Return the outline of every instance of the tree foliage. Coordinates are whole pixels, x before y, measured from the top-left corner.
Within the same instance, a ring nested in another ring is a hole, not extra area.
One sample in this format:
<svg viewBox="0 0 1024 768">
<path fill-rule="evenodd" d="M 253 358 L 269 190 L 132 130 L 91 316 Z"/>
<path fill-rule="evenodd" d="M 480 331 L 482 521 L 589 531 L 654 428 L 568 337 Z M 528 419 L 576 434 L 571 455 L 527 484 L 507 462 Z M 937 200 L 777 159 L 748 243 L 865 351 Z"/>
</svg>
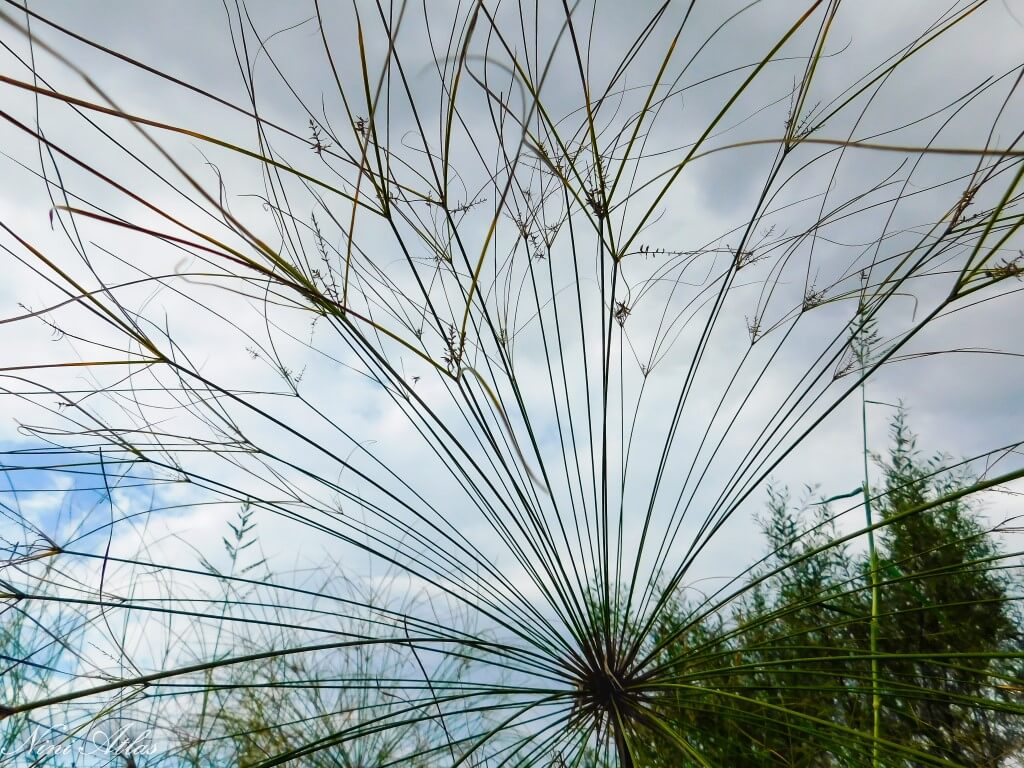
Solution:
<svg viewBox="0 0 1024 768">
<path fill-rule="evenodd" d="M 685 603 L 677 605 L 659 632 L 672 640 L 662 651 L 682 678 L 695 681 L 693 690 L 664 692 L 657 703 L 670 727 L 687 736 L 714 765 L 825 767 L 870 763 L 872 746 L 852 735 L 871 731 L 870 605 L 870 559 L 842 543 L 833 507 L 807 498 L 795 507 L 787 491 L 772 488 L 762 526 L 771 555 L 751 577 L 752 587 L 728 617 L 716 625 L 690 625 Z M 919 765 L 912 754 L 901 754 L 897 744 L 964 766 L 1007 766 L 1024 751 L 1024 723 L 1015 676 L 1024 633 L 1018 601 L 1022 597 L 1019 564 L 1006 566 L 997 536 L 967 497 L 950 498 L 975 480 L 960 471 L 950 471 L 941 455 L 923 459 L 901 409 L 892 422 L 889 453 L 875 458 L 884 478 L 876 499 L 879 516 L 881 710 L 886 766 Z M 678 749 L 652 729 L 645 765 L 679 765 Z M 808 738 L 822 720 L 843 727 L 843 735 L 830 744 Z"/>
</svg>

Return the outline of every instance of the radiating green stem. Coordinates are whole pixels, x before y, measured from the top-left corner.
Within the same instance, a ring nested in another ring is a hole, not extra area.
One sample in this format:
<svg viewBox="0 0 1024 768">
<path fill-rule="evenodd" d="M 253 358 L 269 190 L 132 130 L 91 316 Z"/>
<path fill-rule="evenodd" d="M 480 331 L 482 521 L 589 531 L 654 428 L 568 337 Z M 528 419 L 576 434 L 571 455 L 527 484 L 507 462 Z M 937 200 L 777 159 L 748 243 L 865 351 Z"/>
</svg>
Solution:
<svg viewBox="0 0 1024 768">
<path fill-rule="evenodd" d="M 877 646 L 879 601 L 878 596 L 878 562 L 870 501 L 870 490 L 868 472 L 868 452 L 865 384 L 862 380 L 860 387 L 861 396 L 863 455 L 863 487 L 865 510 L 868 532 L 868 543 L 871 591 L 871 602 L 870 639 L 873 723 L 872 767 L 878 768 L 879 762 L 878 740 L 881 734 L 880 722 L 881 712 L 881 700 L 879 691 Z"/>
</svg>

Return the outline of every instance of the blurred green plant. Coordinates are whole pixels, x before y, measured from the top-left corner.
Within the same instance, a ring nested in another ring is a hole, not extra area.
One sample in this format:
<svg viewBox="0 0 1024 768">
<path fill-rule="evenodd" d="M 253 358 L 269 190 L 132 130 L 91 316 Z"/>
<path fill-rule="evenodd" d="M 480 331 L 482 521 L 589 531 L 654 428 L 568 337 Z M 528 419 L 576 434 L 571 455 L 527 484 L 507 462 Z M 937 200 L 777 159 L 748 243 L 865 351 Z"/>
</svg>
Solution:
<svg viewBox="0 0 1024 768">
<path fill-rule="evenodd" d="M 694 625 L 685 600 L 667 612 L 657 634 L 672 641 L 660 651 L 685 685 L 668 687 L 652 706 L 713 765 L 825 767 L 869 764 L 878 755 L 882 765 L 906 767 L 922 764 L 920 753 L 955 765 L 1000 766 L 1024 754 L 1024 722 L 1019 683 L 1024 627 L 1019 602 L 1024 596 L 1017 557 L 1009 565 L 997 539 L 1002 524 L 990 526 L 963 496 L 928 507 L 977 481 L 960 470 L 950 472 L 942 455 L 922 459 L 902 408 L 893 419 L 889 455 L 875 458 L 883 472 L 883 485 L 875 499 L 880 517 L 878 607 L 873 607 L 872 590 L 861 587 L 875 560 L 869 553 L 853 553 L 842 540 L 831 505 L 806 499 L 796 508 L 785 490 L 769 489 L 768 512 L 761 522 L 771 555 L 751 577 L 752 588 L 727 617 Z M 698 765 L 681 759 L 672 744 L 653 730 L 639 764 L 654 766 Z M 876 679 L 881 689 L 884 740 L 871 740 Z M 870 663 L 876 659 L 870 623 L 878 617 L 877 674 Z M 821 723 L 834 724 L 831 743 L 822 738 Z"/>
</svg>

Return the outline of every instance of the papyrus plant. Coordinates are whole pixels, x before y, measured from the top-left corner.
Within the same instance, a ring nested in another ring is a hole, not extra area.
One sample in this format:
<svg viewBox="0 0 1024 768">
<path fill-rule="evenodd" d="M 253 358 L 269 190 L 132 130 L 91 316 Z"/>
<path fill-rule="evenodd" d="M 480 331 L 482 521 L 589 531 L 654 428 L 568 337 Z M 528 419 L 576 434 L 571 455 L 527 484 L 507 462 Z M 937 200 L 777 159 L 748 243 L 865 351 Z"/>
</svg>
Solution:
<svg viewBox="0 0 1024 768">
<path fill-rule="evenodd" d="M 709 625 L 757 583 L 749 516 L 773 473 L 864 486 L 859 399 L 894 387 L 887 370 L 948 382 L 984 359 L 991 382 L 1021 369 L 1001 318 L 1019 323 L 1022 144 L 1019 51 L 1002 44 L 1014 18 L 1007 6 L 983 0 L 893 8 L 826 2 L 608 4 L 526 2 L 223 4 L 186 23 L 166 4 L 149 27 L 126 18 L 68 21 L 69 8 L 8 0 L 3 7 L 2 133 L 11 142 L 3 194 L 14 202 L 18 183 L 45 190 L 50 200 L 0 224 L 4 261 L 34 290 L 4 317 L 5 326 L 55 337 L 0 368 L 26 438 L 64 450 L 50 471 L 79 473 L 107 513 L 100 543 L 48 534 L 24 554 L 57 563 L 61 577 L 8 562 L 1 598 L 21 606 L 74 598 L 93 633 L 116 640 L 113 654 L 54 693 L 4 706 L 7 717 L 71 706 L 86 719 L 153 699 L 186 710 L 244 670 L 323 669 L 346 654 L 396 652 L 409 667 L 378 682 L 393 702 L 306 741 L 290 721 L 261 765 L 293 764 L 427 721 L 433 738 L 393 764 L 631 766 L 652 732 L 677 751 L 677 765 L 709 765 L 692 734 L 669 726 L 652 703 L 665 688 L 715 692 L 717 716 L 748 711 L 749 690 L 726 689 L 704 649 L 655 632 L 681 592 L 701 586 L 678 635 Z M 246 504 L 278 553 L 324 548 L 363 576 L 382 571 L 453 608 L 445 615 L 418 601 L 379 602 L 252 577 L 278 607 L 253 619 L 254 597 L 212 602 L 194 565 L 164 554 L 145 534 L 169 509 L 218 512 Z M 892 742 L 878 724 L 859 730 L 807 717 L 802 735 L 824 755 L 842 753 L 878 765 L 949 765 L 913 743 Z M 274 629 L 259 649 L 228 644 L 200 659 L 141 651 L 146 632 L 240 635 L 252 620 Z M 949 494 L 969 496 L 1020 479 L 1018 433 L 963 444 L 983 479 Z M 863 495 L 844 500 L 842 536 L 821 546 L 862 546 L 870 530 L 892 523 L 863 515 Z M 940 73 L 983 30 L 993 33 L 983 56 L 963 57 L 972 83 L 961 88 Z M 833 661 L 883 672 L 893 656 L 852 647 Z M 990 406 L 983 381 L 947 424 L 950 430 Z M 766 725 L 795 718 L 784 693 L 758 713 Z M 149 57 L 108 41 L 112 28 L 153 44 Z M 877 331 L 867 358 L 851 342 L 868 323 Z M 340 661 L 334 684 L 366 682 Z M 909 519 L 944 501 L 934 499 L 900 513 Z M 181 46 L 198 59 L 187 65 L 167 57 Z"/>
</svg>

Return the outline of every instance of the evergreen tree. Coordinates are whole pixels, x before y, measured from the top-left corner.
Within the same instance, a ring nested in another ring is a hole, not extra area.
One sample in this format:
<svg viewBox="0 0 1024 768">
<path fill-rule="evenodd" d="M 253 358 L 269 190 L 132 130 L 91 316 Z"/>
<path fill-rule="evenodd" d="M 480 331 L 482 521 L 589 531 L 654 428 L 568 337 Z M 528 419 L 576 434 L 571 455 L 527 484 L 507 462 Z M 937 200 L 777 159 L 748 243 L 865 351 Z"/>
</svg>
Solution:
<svg viewBox="0 0 1024 768">
<path fill-rule="evenodd" d="M 1004 658 L 1021 649 L 1021 621 L 1013 602 L 1012 575 L 1020 575 L 1016 569 L 1007 569 L 996 542 L 964 498 L 942 503 L 919 514 L 900 515 L 971 484 L 973 478 L 942 472 L 942 456 L 922 459 L 902 409 L 891 424 L 892 444 L 888 459 L 879 461 L 884 474 L 885 493 L 878 508 L 885 525 L 880 532 L 880 567 L 882 571 L 880 653 L 889 654 L 883 661 L 885 737 L 921 745 L 929 753 L 966 766 L 999 766 L 1022 745 L 1020 694 L 1004 675 L 1014 676 Z"/>
<path fill-rule="evenodd" d="M 691 611 L 678 604 L 655 634 L 672 640 L 662 654 L 686 686 L 660 697 L 651 707 L 710 765 L 821 767 L 872 764 L 872 681 L 870 657 L 871 577 L 868 555 L 853 556 L 841 543 L 828 503 L 793 505 L 787 491 L 771 489 L 762 528 L 771 554 L 751 578 L 750 590 L 715 624 L 706 621 L 687 626 Z M 1019 566 L 1010 566 L 967 496 L 952 497 L 975 482 L 968 474 L 943 471 L 943 457 L 922 458 L 901 408 L 891 425 L 892 442 L 887 457 L 875 457 L 882 472 L 881 491 L 874 500 L 878 530 L 880 683 L 882 698 L 880 766 L 919 766 L 923 755 L 963 766 L 1002 766 L 1021 756 L 1024 745 L 1021 693 L 1021 617 L 1014 601 L 1019 597 Z M 667 737 L 652 728 L 643 765 L 655 766 L 701 765 L 683 754 Z M 718 693 L 701 691 L 702 679 Z"/>
</svg>

